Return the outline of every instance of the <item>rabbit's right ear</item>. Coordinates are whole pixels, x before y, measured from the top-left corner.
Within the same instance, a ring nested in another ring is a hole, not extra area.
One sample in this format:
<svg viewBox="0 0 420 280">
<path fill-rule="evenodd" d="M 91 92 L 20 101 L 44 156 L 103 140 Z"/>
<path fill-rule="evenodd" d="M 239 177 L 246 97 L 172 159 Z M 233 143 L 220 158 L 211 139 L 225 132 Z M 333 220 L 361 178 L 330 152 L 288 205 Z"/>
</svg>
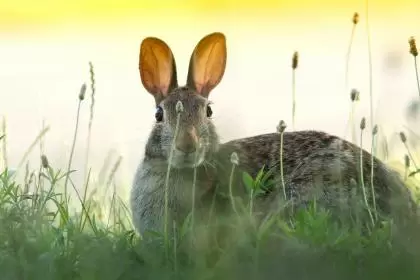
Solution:
<svg viewBox="0 0 420 280">
<path fill-rule="evenodd" d="M 139 69 L 142 83 L 146 90 L 154 96 L 157 104 L 159 104 L 174 88 L 178 86 L 175 60 L 171 50 L 165 42 L 155 37 L 147 37 L 141 43 L 139 59 Z"/>
</svg>

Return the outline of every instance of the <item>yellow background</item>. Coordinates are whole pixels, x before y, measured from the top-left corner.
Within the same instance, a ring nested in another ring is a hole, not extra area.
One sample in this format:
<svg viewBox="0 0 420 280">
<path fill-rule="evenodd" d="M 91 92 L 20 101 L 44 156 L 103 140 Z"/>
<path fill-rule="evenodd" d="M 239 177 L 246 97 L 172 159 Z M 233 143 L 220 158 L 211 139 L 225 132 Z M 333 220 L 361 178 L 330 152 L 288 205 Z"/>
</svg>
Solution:
<svg viewBox="0 0 420 280">
<path fill-rule="evenodd" d="M 78 0 L 70 1 L 44 0 L 35 1 L 28 0 L 0 0 L 0 23 L 3 30 L 7 28 L 24 28 L 29 26 L 55 24 L 71 21 L 96 22 L 106 23 L 126 17 L 153 18 L 157 21 L 153 24 L 165 24 L 167 19 L 181 15 L 180 21 L 185 17 L 206 16 L 220 14 L 235 15 L 240 21 L 246 21 L 247 17 L 265 18 L 271 16 L 281 19 L 297 17 L 301 18 L 303 24 L 307 23 L 306 19 L 312 19 L 319 16 L 338 17 L 352 9 L 364 13 L 365 1 L 356 0 L 322 0 L 314 1 L 302 0 L 298 1 L 274 0 L 260 0 L 256 1 L 244 0 L 175 0 L 129 1 L 125 0 L 117 1 Z M 415 0 L 392 1 L 388 0 L 370 0 L 369 5 L 372 9 L 372 16 L 380 14 L 391 16 L 418 8 L 420 3 Z"/>
<path fill-rule="evenodd" d="M 0 115 L 7 116 L 9 160 L 12 165 L 18 163 L 23 153 L 39 132 L 43 119 L 51 128 L 45 144 L 50 161 L 56 168 L 65 167 L 71 143 L 78 92 L 83 81 L 89 84 L 88 62 L 92 61 L 95 66 L 97 97 L 92 139 L 92 169 L 99 170 L 108 151 L 113 148 L 123 159 L 120 170 L 125 183 L 129 184 L 136 166 L 141 158 L 154 118 L 153 99 L 141 86 L 138 68 L 138 53 L 141 40 L 146 36 L 156 36 L 166 41 L 173 51 L 176 59 L 180 84 L 184 83 L 190 54 L 199 39 L 210 32 L 219 31 L 226 33 L 228 52 L 227 68 L 223 80 L 210 96 L 213 102 L 214 120 L 222 142 L 236 138 L 275 131 L 278 122 L 283 118 L 291 131 L 291 61 L 293 52 L 298 50 L 300 59 L 296 77 L 296 129 L 315 129 L 350 138 L 345 132 L 350 109 L 349 94 L 351 87 L 361 91 L 361 98 L 356 108 L 356 124 L 365 116 L 369 122 L 369 76 L 366 21 L 366 0 L 277 0 L 238 0 L 180 0 L 120 1 L 0 0 Z M 404 111 L 409 100 L 418 97 L 412 58 L 408 52 L 408 37 L 420 38 L 420 0 L 371 0 L 368 5 L 372 48 L 374 106 L 376 121 L 391 140 L 406 124 Z M 81 125 L 73 166 L 83 166 L 87 122 L 89 117 L 89 98 L 82 107 Z M 352 27 L 353 12 L 360 13 L 360 21 L 355 32 L 350 60 L 348 88 L 344 84 L 346 58 Z M 398 139 L 389 143 L 403 151 Z M 370 147 L 369 133 L 366 133 L 365 147 Z M 38 153 L 32 153 L 32 163 L 39 160 Z M 401 153 L 394 153 L 394 158 L 401 159 Z"/>
</svg>

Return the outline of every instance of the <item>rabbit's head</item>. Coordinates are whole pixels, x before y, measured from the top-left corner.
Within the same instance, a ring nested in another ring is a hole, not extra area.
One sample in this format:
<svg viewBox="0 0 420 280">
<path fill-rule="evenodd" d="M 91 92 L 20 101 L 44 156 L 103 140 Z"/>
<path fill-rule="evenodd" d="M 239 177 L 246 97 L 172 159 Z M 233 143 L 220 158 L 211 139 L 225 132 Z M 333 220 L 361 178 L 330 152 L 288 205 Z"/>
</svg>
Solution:
<svg viewBox="0 0 420 280">
<path fill-rule="evenodd" d="M 208 35 L 201 39 L 191 55 L 186 86 L 178 87 L 175 59 L 171 50 L 166 43 L 156 37 L 148 37 L 143 40 L 140 48 L 139 67 L 142 84 L 149 93 L 154 96 L 156 108 L 155 118 L 156 122 L 148 142 L 146 149 L 145 157 L 166 159 L 174 168 L 192 168 L 200 165 L 218 149 L 218 137 L 214 126 L 211 120 L 212 112 L 208 98 L 209 94 L 220 82 L 224 74 L 226 63 L 226 43 L 225 36 L 221 33 L 216 32 Z M 174 143 L 173 157 L 169 161 L 172 143 Z"/>
</svg>

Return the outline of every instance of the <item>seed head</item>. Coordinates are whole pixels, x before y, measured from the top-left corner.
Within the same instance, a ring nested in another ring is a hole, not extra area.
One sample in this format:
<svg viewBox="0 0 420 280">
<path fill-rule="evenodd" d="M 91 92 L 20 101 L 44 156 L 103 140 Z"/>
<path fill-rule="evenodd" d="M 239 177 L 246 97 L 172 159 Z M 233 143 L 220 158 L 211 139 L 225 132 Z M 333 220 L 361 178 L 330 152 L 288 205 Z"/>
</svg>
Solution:
<svg viewBox="0 0 420 280">
<path fill-rule="evenodd" d="M 236 152 L 233 152 L 231 155 L 231 156 L 230 160 L 232 164 L 237 165 L 239 164 L 239 160 L 238 156 Z"/>
<path fill-rule="evenodd" d="M 281 120 L 278 125 L 277 128 L 277 132 L 282 133 L 285 131 L 286 127 L 287 127 L 285 122 L 283 121 L 285 120 Z"/>
<path fill-rule="evenodd" d="M 41 163 L 43 168 L 47 169 L 49 166 L 48 157 L 47 159 L 46 155 L 42 154 L 44 155 L 41 155 Z"/>
<path fill-rule="evenodd" d="M 405 153 L 404 159 L 405 163 L 405 167 L 408 168 L 410 167 L 410 159 L 408 155 L 406 154 Z"/>
<path fill-rule="evenodd" d="M 295 51 L 292 58 L 292 69 L 296 69 L 298 66 L 298 60 L 299 56 L 297 51 Z"/>
<path fill-rule="evenodd" d="M 352 89 L 351 91 L 350 98 L 351 96 L 351 100 L 352 102 L 359 101 L 360 96 L 360 92 L 356 89 Z"/>
<path fill-rule="evenodd" d="M 79 95 L 79 100 L 82 101 L 84 100 L 86 91 L 86 85 L 84 82 L 83 85 L 81 87 Z"/>
<path fill-rule="evenodd" d="M 378 132 L 378 125 L 375 125 L 373 129 L 372 134 L 375 136 Z"/>
<path fill-rule="evenodd" d="M 361 120 L 360 125 L 360 129 L 363 130 L 366 128 L 366 120 L 364 116 Z"/>
<path fill-rule="evenodd" d="M 355 12 L 352 19 L 353 24 L 356 25 L 359 21 L 359 14 L 356 12 Z"/>
<path fill-rule="evenodd" d="M 418 55 L 418 50 L 416 44 L 415 38 L 412 36 L 410 37 L 408 42 L 409 42 L 410 53 L 415 57 L 419 56 Z"/>
<path fill-rule="evenodd" d="M 399 135 L 400 133 L 400 138 L 403 143 L 406 143 L 407 140 L 406 136 L 404 132 L 400 132 Z"/>
<path fill-rule="evenodd" d="M 184 110 L 184 109 L 183 105 L 181 101 L 178 101 L 176 104 L 176 112 L 179 113 L 183 112 Z"/>
</svg>

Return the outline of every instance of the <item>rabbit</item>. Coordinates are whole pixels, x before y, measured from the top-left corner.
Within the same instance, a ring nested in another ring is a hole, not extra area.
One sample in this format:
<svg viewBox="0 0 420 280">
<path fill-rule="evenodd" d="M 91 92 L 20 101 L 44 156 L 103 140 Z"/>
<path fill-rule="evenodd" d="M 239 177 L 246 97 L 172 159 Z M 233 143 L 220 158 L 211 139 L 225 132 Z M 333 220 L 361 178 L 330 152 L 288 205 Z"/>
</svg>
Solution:
<svg viewBox="0 0 420 280">
<path fill-rule="evenodd" d="M 305 207 L 315 197 L 321 204 L 336 210 L 340 198 L 337 194 L 344 193 L 347 199 L 354 190 L 361 190 L 351 182 L 360 182 L 360 154 L 362 154 L 363 180 L 366 190 L 370 192 L 372 157 L 374 176 L 373 181 L 376 194 L 375 200 L 379 212 L 387 214 L 396 213 L 400 218 L 416 212 L 416 204 L 404 183 L 397 173 L 391 170 L 380 160 L 350 142 L 325 132 L 308 130 L 283 133 L 283 182 L 280 176 L 280 133 L 269 133 L 230 141 L 226 143 L 221 143 L 214 124 L 211 119 L 212 115 L 211 104 L 208 98 L 211 91 L 220 83 L 225 71 L 227 56 L 226 39 L 224 33 L 216 32 L 207 35 L 198 42 L 190 58 L 186 86 L 178 86 L 175 60 L 171 50 L 166 43 L 155 37 L 147 37 L 141 42 L 139 67 L 142 84 L 155 99 L 156 111 L 155 115 L 156 121 L 146 144 L 144 158 L 139 165 L 135 175 L 130 196 L 130 201 L 134 226 L 141 235 L 148 231 L 160 231 L 164 228 L 165 184 L 168 167 L 171 167 L 168 179 L 168 222 L 167 227 L 172 228 L 172 220 L 179 225 L 191 210 L 193 205 L 193 197 L 197 204 L 198 213 L 206 213 L 206 197 L 215 192 L 215 187 L 228 180 L 232 164 L 230 160 L 232 153 L 237 153 L 238 157 L 237 171 L 234 176 L 234 196 L 245 196 L 245 188 L 240 174 L 245 171 L 254 177 L 262 168 L 275 171 L 270 175 L 275 187 L 268 190 L 257 199 L 256 214 L 274 212 L 278 210 L 278 202 L 283 195 L 282 186 L 285 186 L 286 199 L 292 201 L 294 205 Z M 191 189 L 196 169 L 195 198 Z M 172 159 L 170 150 L 172 141 L 174 145 Z M 219 170 L 212 168 L 219 161 Z M 365 200 L 372 206 L 371 197 Z M 179 120 L 177 137 L 174 136 Z"/>
<path fill-rule="evenodd" d="M 194 168 L 196 168 L 196 197 L 200 197 L 213 188 L 215 178 L 208 163 L 219 148 L 219 138 L 212 120 L 212 110 L 208 97 L 210 93 L 219 83 L 224 74 L 226 62 L 226 42 L 224 34 L 218 32 L 214 32 L 202 38 L 196 46 L 191 56 L 186 86 L 178 86 L 176 66 L 175 59 L 169 46 L 163 40 L 153 37 L 148 37 L 143 40 L 140 47 L 139 64 L 140 75 L 143 86 L 155 99 L 156 110 L 155 117 L 156 121 L 148 139 L 145 149 L 144 158 L 139 165 L 135 175 L 130 196 L 133 223 L 138 232 L 142 235 L 147 231 L 163 232 L 164 226 L 165 204 L 165 186 L 167 170 L 171 168 L 168 180 L 168 202 L 167 206 L 168 222 L 167 226 L 172 230 L 172 221 L 176 221 L 178 226 L 192 209 L 193 203 L 192 185 L 194 178 Z M 180 114 L 177 137 L 174 137 L 177 126 L 177 110 Z M 173 155 L 170 159 L 172 142 L 174 143 Z"/>
</svg>

